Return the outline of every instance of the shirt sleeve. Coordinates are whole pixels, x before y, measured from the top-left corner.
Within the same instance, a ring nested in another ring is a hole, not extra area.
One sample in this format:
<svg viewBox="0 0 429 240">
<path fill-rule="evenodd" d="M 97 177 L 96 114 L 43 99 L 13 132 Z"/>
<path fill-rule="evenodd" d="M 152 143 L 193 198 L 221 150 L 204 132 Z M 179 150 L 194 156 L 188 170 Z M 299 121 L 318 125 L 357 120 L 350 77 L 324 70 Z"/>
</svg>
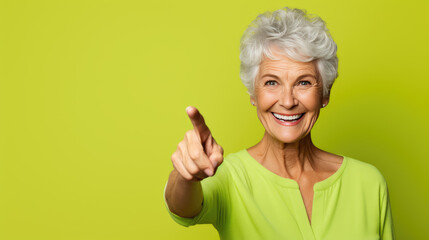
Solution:
<svg viewBox="0 0 429 240">
<path fill-rule="evenodd" d="M 381 203 L 380 224 L 380 236 L 382 240 L 394 240 L 395 238 L 393 220 L 392 216 L 390 203 L 389 194 L 386 182 L 384 182 L 384 189 L 383 194 L 381 199 Z"/>
<path fill-rule="evenodd" d="M 223 209 L 225 208 L 228 195 L 227 193 L 228 187 L 228 174 L 225 162 L 220 166 L 219 166 L 214 176 L 205 179 L 201 181 L 203 196 L 202 209 L 199 214 L 191 218 L 181 217 L 170 211 L 166 202 L 165 197 L 166 184 L 164 191 L 164 202 L 167 210 L 173 220 L 179 224 L 183 226 L 188 227 L 197 224 L 212 224 L 216 226 L 220 223 L 223 218 L 225 210 Z"/>
</svg>

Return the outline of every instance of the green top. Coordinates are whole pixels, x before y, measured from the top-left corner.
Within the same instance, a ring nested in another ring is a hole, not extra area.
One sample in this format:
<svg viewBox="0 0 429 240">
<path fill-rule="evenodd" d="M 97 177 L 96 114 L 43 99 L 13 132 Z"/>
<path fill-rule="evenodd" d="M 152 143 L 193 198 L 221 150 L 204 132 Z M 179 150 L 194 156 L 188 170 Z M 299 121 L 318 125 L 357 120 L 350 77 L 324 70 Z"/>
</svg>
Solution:
<svg viewBox="0 0 429 240">
<path fill-rule="evenodd" d="M 309 222 L 299 186 L 295 180 L 278 176 L 261 165 L 245 149 L 226 157 L 214 176 L 201 181 L 203 192 L 203 207 L 200 213 L 192 218 L 183 218 L 171 212 L 166 205 L 168 211 L 173 219 L 178 223 L 185 226 L 208 223 L 212 224 L 218 231 L 221 239 L 249 239 L 334 240 L 359 240 L 394 239 L 394 231 L 387 186 L 384 178 L 377 168 L 367 163 L 344 156 L 343 164 L 335 173 L 326 179 L 313 185 L 314 192 L 311 222 Z"/>
</svg>

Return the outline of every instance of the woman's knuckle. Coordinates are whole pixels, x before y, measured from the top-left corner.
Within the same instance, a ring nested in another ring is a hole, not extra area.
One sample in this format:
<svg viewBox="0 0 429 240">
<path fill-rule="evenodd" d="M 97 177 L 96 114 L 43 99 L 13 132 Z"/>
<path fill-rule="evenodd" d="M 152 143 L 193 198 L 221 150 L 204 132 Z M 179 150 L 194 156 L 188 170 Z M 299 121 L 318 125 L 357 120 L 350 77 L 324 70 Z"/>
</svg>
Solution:
<svg viewBox="0 0 429 240">
<path fill-rule="evenodd" d="M 218 165 L 220 165 L 223 161 L 223 159 L 224 161 L 223 156 L 221 156 L 216 160 L 218 161 Z"/>
<path fill-rule="evenodd" d="M 188 169 L 189 173 L 192 175 L 197 175 L 199 173 L 199 169 L 197 168 L 191 167 L 193 168 Z"/>
<path fill-rule="evenodd" d="M 213 152 L 214 157 L 217 159 L 222 158 L 223 155 L 219 152 L 215 152 L 214 154 Z"/>
<path fill-rule="evenodd" d="M 180 141 L 182 142 L 179 142 L 178 147 L 178 149 L 185 149 L 186 145 L 186 143 L 184 141 Z"/>
<path fill-rule="evenodd" d="M 218 162 L 217 163 L 217 165 L 220 165 L 223 161 L 223 157 L 221 155 L 217 155 L 214 157 L 214 161 Z"/>
<path fill-rule="evenodd" d="M 192 134 L 192 130 L 189 130 L 185 133 L 185 137 L 189 139 L 190 138 Z"/>
<path fill-rule="evenodd" d="M 185 161 L 183 162 L 184 166 L 188 172 L 192 174 L 193 170 L 194 172 L 196 168 L 197 171 L 198 169 L 192 162 L 188 161 Z"/>
<path fill-rule="evenodd" d="M 190 158 L 194 160 L 198 159 L 200 156 L 200 154 L 198 150 L 192 150 L 188 153 L 190 154 Z"/>
</svg>

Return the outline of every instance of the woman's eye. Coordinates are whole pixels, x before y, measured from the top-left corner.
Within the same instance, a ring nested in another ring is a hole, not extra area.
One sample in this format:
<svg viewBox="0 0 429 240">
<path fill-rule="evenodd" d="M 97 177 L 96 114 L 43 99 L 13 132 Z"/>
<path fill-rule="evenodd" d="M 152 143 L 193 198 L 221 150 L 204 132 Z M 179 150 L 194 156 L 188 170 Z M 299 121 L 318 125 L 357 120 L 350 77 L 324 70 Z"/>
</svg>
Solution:
<svg viewBox="0 0 429 240">
<path fill-rule="evenodd" d="M 272 80 L 270 80 L 266 82 L 265 85 L 271 85 L 272 86 L 277 84 L 277 82 Z"/>
<path fill-rule="evenodd" d="M 300 85 L 304 86 L 309 85 L 310 85 L 312 84 L 308 81 L 300 81 L 299 84 Z"/>
</svg>

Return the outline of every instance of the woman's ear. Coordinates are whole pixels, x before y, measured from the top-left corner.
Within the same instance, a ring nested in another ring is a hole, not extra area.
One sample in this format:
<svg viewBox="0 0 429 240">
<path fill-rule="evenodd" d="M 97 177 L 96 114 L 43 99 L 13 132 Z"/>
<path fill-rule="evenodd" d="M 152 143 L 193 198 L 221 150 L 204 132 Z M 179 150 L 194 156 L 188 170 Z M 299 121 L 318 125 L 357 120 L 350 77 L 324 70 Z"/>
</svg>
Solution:
<svg viewBox="0 0 429 240">
<path fill-rule="evenodd" d="M 256 106 L 255 98 L 251 96 L 250 99 L 251 104 L 254 106 Z"/>
<path fill-rule="evenodd" d="M 325 97 L 324 97 L 322 101 L 322 108 L 326 107 L 328 105 L 329 101 L 329 96 Z"/>
</svg>

